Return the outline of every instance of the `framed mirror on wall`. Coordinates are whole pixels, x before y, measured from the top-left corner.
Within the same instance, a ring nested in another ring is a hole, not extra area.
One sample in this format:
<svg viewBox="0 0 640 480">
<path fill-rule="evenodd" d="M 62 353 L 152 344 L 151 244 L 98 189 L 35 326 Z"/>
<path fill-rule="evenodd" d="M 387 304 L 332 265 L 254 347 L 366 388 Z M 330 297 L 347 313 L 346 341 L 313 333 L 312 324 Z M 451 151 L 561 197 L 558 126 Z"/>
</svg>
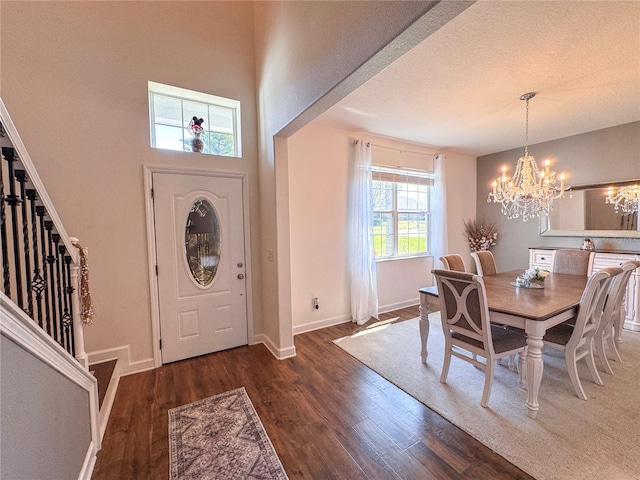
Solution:
<svg viewBox="0 0 640 480">
<path fill-rule="evenodd" d="M 571 195 L 554 201 L 553 210 L 547 215 L 540 215 L 540 235 L 545 236 L 608 237 L 615 238 L 640 238 L 640 228 L 638 224 L 638 211 L 625 212 L 620 205 L 617 212 L 614 204 L 606 202 L 612 188 L 616 191 L 621 187 L 640 186 L 640 179 L 625 181 L 577 186 L 572 187 Z"/>
</svg>

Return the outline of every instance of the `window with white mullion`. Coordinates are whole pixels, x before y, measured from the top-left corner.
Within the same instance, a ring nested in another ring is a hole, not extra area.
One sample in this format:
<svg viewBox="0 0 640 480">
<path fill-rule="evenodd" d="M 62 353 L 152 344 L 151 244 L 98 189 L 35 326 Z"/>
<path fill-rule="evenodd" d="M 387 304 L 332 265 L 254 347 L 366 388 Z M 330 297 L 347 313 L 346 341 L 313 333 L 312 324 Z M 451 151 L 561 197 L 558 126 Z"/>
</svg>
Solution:
<svg viewBox="0 0 640 480">
<path fill-rule="evenodd" d="M 187 151 L 191 151 L 189 127 L 193 118 L 202 119 L 202 139 L 204 143 L 204 149 L 201 153 L 228 156 L 241 157 L 240 101 L 161 84 L 149 81 L 149 94 L 151 134 L 151 147 Z"/>
<path fill-rule="evenodd" d="M 373 171 L 374 223 L 374 249 L 378 259 L 423 255 L 428 253 L 429 247 L 430 218 L 429 214 L 430 202 L 430 191 L 433 184 L 433 173 L 405 170 L 374 166 Z"/>
</svg>

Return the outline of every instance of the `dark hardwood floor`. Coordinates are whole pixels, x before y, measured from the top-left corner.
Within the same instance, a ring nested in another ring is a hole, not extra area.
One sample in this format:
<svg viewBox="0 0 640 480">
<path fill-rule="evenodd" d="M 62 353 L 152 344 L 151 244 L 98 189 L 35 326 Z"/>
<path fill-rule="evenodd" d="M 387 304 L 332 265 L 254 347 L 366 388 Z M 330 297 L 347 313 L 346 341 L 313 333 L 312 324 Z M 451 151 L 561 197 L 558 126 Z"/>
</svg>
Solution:
<svg viewBox="0 0 640 480">
<path fill-rule="evenodd" d="M 165 479 L 169 477 L 168 424 L 168 409 L 236 388 L 244 386 L 279 456 L 290 479 L 522 479 L 530 477 L 425 406 L 335 346 L 331 341 L 363 328 L 348 323 L 295 336 L 297 357 L 281 361 L 277 360 L 261 345 L 242 347 L 166 365 L 158 369 L 122 378 L 93 475 L 93 479 Z M 417 306 L 383 315 L 381 320 L 401 316 L 400 321 L 418 316 Z"/>
</svg>

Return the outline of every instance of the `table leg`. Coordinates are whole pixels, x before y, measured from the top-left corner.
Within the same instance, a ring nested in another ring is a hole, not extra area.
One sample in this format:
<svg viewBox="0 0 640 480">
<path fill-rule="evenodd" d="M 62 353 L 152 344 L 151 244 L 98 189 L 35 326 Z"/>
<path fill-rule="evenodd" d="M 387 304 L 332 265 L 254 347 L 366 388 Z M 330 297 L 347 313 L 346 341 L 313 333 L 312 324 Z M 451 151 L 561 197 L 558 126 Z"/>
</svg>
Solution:
<svg viewBox="0 0 640 480">
<path fill-rule="evenodd" d="M 616 344 L 622 344 L 622 329 L 624 325 L 625 317 L 625 309 L 621 307 L 619 313 L 619 315 L 614 324 L 614 339 Z"/>
<path fill-rule="evenodd" d="M 526 404 L 528 411 L 529 418 L 537 418 L 539 408 L 538 397 L 539 390 L 543 373 L 542 348 L 544 344 L 542 338 L 544 336 L 527 333 L 527 341 L 528 349 L 526 358 L 527 370 L 527 378 L 528 398 Z"/>
<path fill-rule="evenodd" d="M 427 342 L 429 334 L 429 322 L 428 318 L 429 312 L 428 304 L 425 301 L 420 303 L 420 318 L 419 325 L 420 329 L 421 347 L 421 357 L 422 363 L 426 364 L 427 362 L 428 351 L 427 350 Z"/>
</svg>

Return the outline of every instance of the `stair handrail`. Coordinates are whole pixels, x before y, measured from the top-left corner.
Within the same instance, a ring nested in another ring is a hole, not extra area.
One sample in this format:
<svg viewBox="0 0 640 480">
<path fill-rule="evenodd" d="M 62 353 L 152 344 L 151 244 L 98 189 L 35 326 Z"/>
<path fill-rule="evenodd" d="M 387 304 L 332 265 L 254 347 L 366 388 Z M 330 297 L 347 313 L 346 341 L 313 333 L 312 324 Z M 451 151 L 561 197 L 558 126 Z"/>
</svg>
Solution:
<svg viewBox="0 0 640 480">
<path fill-rule="evenodd" d="M 84 367 L 88 370 L 88 357 L 84 347 L 83 326 L 80 313 L 80 289 L 79 280 L 80 258 L 77 246 L 79 240 L 69 236 L 45 187 L 5 105 L 0 97 L 0 120 L 7 140 L 0 138 L 0 143 L 4 146 L 8 142 L 17 154 L 17 159 L 26 173 L 28 180 L 37 192 L 38 202 L 44 206 L 46 213 L 66 250 L 65 254 L 70 257 L 70 286 L 73 290 L 71 294 L 71 310 L 75 357 Z"/>
</svg>

